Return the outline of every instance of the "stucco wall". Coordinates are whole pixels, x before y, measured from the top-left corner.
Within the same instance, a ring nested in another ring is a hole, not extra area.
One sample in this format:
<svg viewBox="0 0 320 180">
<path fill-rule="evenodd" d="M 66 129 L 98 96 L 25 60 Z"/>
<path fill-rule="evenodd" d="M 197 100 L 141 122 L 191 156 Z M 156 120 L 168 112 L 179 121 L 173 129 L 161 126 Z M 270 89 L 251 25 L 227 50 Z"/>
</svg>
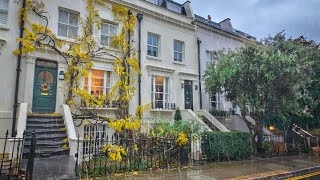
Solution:
<svg viewBox="0 0 320 180">
<path fill-rule="evenodd" d="M 206 51 L 214 51 L 224 49 L 229 49 L 234 50 L 239 47 L 244 46 L 245 44 L 242 40 L 234 38 L 232 35 L 228 35 L 227 33 L 220 33 L 214 30 L 199 26 L 197 28 L 197 35 L 200 41 L 201 41 L 200 50 L 201 78 L 204 74 L 207 67 L 207 59 L 208 59 Z M 212 109 L 211 108 L 210 102 L 210 98 L 208 94 L 205 90 L 205 86 L 203 78 L 202 79 L 202 108 L 208 110 Z M 226 110 L 228 111 L 231 107 L 232 109 L 232 103 L 225 100 L 224 96 L 222 94 L 221 97 L 221 101 L 220 105 L 221 109 L 219 110 Z"/>
</svg>

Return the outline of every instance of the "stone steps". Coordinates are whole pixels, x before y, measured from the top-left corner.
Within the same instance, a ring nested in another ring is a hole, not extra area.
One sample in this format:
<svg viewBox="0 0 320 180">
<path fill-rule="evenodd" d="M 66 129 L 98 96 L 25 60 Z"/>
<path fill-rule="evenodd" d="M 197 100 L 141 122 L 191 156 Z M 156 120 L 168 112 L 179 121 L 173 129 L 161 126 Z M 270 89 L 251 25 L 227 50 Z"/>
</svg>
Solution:
<svg viewBox="0 0 320 180">
<path fill-rule="evenodd" d="M 64 123 L 63 116 L 53 116 L 51 117 L 47 115 L 41 115 L 37 116 L 27 116 L 26 134 L 27 134 L 24 146 L 24 154 L 26 157 L 30 150 L 31 144 L 31 133 L 35 131 L 36 137 L 35 157 L 49 157 L 54 156 L 69 155 L 69 145 L 67 139 L 67 134 L 66 129 Z"/>
</svg>

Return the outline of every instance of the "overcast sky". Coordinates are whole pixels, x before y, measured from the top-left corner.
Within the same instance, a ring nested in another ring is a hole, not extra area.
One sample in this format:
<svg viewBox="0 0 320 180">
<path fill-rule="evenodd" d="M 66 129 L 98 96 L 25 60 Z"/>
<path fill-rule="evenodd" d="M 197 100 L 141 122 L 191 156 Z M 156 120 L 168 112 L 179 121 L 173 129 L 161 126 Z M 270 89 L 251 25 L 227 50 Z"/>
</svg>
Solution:
<svg viewBox="0 0 320 180">
<path fill-rule="evenodd" d="M 194 13 L 207 18 L 207 15 L 211 15 L 213 21 L 220 22 L 226 18 L 230 18 L 234 28 L 241 30 L 254 36 L 259 40 L 264 37 L 266 37 L 270 34 L 273 35 L 280 31 L 285 30 L 287 37 L 296 37 L 303 35 L 309 39 L 315 40 L 320 44 L 320 0 L 190 0 L 191 2 Z M 182 3 L 186 0 L 177 0 L 178 2 Z"/>
</svg>

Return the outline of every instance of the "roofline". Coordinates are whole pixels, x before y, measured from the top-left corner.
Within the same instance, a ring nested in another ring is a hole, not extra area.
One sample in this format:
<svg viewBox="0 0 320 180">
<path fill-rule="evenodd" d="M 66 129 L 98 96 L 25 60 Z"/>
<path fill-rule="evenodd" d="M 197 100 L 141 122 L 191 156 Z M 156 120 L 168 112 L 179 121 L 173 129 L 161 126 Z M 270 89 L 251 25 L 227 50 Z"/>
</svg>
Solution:
<svg viewBox="0 0 320 180">
<path fill-rule="evenodd" d="M 193 24 L 202 26 L 203 27 L 209 30 L 213 30 L 218 33 L 225 35 L 227 35 L 229 37 L 237 40 L 243 42 L 253 45 L 260 45 L 257 41 L 249 39 L 245 37 L 238 35 L 235 34 L 218 28 L 210 26 L 209 25 L 204 23 L 200 21 L 195 20 L 191 22 L 193 23 Z"/>
<path fill-rule="evenodd" d="M 221 23 L 227 20 L 231 21 L 230 20 L 232 19 L 228 18 L 225 19 L 218 23 Z"/>
</svg>

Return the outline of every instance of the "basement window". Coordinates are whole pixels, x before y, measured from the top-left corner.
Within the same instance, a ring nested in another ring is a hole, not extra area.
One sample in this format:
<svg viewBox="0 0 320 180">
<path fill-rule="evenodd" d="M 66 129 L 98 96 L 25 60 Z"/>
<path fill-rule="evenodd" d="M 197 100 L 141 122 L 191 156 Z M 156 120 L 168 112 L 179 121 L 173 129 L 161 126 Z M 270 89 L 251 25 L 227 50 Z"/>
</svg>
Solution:
<svg viewBox="0 0 320 180">
<path fill-rule="evenodd" d="M 83 150 L 84 154 L 89 154 L 97 153 L 94 151 L 99 151 L 104 144 L 107 144 L 107 141 L 104 141 L 102 140 L 107 138 L 107 129 L 108 129 L 106 124 L 96 124 L 94 125 L 88 125 L 84 126 L 84 133 Z"/>
</svg>

